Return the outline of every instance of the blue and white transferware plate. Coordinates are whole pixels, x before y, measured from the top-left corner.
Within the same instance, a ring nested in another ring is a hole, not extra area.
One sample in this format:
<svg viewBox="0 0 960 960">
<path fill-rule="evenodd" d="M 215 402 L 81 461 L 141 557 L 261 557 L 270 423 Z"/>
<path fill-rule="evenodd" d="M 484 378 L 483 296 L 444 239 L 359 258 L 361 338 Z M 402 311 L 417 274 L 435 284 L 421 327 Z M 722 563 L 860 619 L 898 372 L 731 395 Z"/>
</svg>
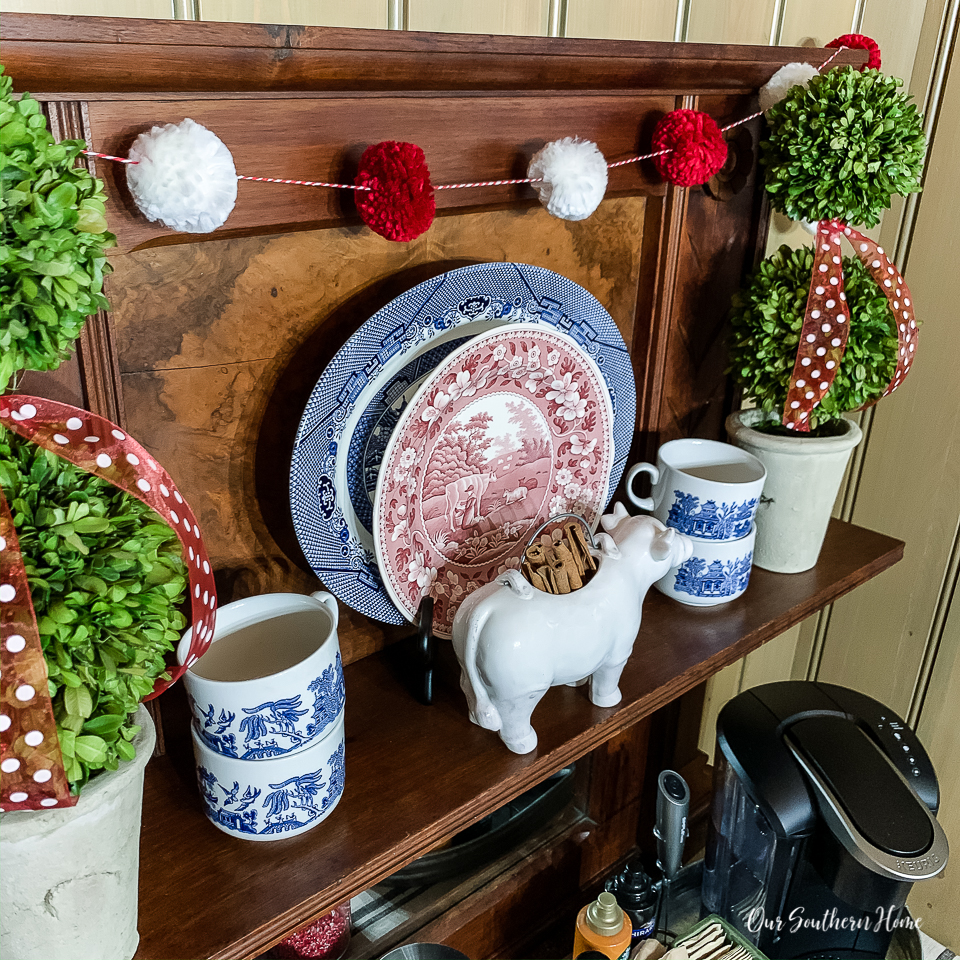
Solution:
<svg viewBox="0 0 960 960">
<path fill-rule="evenodd" d="M 331 361 L 313 389 L 300 422 L 291 463 L 290 488 L 292 515 L 299 543 L 314 572 L 336 596 L 365 615 L 387 623 L 406 622 L 384 588 L 377 565 L 371 531 L 373 503 L 380 464 L 394 426 L 422 382 L 445 357 L 476 334 L 513 322 L 544 324 L 571 337 L 598 366 L 609 394 L 613 415 L 613 462 L 605 503 L 610 500 L 626 465 L 635 425 L 636 395 L 631 357 L 619 331 L 606 309 L 584 288 L 551 270 L 523 264 L 489 263 L 458 268 L 413 287 L 378 311 L 353 334 Z"/>
</svg>

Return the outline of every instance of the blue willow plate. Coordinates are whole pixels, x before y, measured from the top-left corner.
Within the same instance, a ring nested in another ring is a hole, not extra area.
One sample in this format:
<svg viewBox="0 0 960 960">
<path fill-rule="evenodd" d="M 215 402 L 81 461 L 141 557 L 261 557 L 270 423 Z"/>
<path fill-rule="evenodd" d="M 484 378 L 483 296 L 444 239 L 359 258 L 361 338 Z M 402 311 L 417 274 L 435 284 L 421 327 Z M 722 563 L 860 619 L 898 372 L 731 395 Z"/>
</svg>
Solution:
<svg viewBox="0 0 960 960">
<path fill-rule="evenodd" d="M 348 340 L 330 362 L 313 389 L 298 428 L 291 465 L 290 484 L 291 509 L 298 540 L 311 567 L 329 591 L 361 613 L 384 622 L 399 624 L 407 622 L 384 589 L 377 564 L 371 530 L 373 503 L 380 464 L 394 425 L 422 382 L 447 355 L 474 335 L 508 323 L 542 323 L 571 337 L 597 364 L 606 383 L 613 411 L 614 462 L 605 502 L 609 502 L 626 466 L 634 430 L 636 411 L 635 381 L 628 349 L 614 321 L 597 299 L 575 282 L 545 268 L 513 263 L 487 263 L 458 268 L 415 286 L 372 315 Z"/>
</svg>

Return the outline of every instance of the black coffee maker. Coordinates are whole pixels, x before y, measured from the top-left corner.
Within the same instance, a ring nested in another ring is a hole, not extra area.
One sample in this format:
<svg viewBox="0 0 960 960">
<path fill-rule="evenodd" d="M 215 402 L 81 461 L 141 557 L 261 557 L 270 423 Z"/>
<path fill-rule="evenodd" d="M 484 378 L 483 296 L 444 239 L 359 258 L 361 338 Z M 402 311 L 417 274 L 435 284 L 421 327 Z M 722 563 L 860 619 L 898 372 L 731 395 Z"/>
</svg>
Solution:
<svg viewBox="0 0 960 960">
<path fill-rule="evenodd" d="M 754 687 L 731 700 L 718 715 L 714 789 L 705 858 L 702 897 L 704 909 L 731 922 L 769 958 L 883 958 L 896 928 L 912 923 L 904 905 L 913 883 L 942 872 L 949 854 L 946 837 L 935 817 L 939 802 L 938 780 L 925 751 L 901 719 L 877 701 L 852 690 L 826 683 L 791 681 Z"/>
</svg>

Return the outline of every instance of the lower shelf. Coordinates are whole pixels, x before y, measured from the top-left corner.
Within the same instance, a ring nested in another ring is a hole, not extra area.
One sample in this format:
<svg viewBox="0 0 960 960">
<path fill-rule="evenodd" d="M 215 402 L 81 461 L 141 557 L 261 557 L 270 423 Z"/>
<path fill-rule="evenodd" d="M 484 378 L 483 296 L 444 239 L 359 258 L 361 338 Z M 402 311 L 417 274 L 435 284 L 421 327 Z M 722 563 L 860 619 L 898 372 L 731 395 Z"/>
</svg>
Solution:
<svg viewBox="0 0 960 960">
<path fill-rule="evenodd" d="M 802 574 L 778 575 L 755 568 L 747 593 L 729 604 L 712 608 L 685 607 L 652 590 L 644 605 L 644 618 L 634 651 L 621 680 L 622 702 L 611 708 L 594 707 L 579 688 L 551 688 L 533 715 L 540 746 L 524 757 L 510 753 L 495 734 L 470 724 L 458 680 L 457 664 L 448 642 L 440 644 L 433 706 L 416 703 L 400 681 L 399 648 L 392 648 L 346 667 L 346 789 L 335 813 L 312 831 L 298 837 L 256 844 L 222 834 L 205 819 L 196 786 L 184 704 L 178 712 L 174 689 L 162 699 L 167 754 L 149 763 L 144 797 L 138 958 L 253 958 L 287 934 L 376 883 L 689 690 L 703 680 L 899 561 L 903 542 L 833 520 L 817 567 Z"/>
<path fill-rule="evenodd" d="M 548 888 L 547 895 L 553 908 L 557 908 L 557 884 L 551 885 L 549 868 L 545 870 L 543 861 L 555 859 L 557 850 L 566 846 L 574 850 L 582 842 L 580 838 L 590 830 L 590 821 L 571 804 L 546 825 L 498 857 L 480 867 L 428 886 L 412 887 L 388 879 L 353 900 L 354 930 L 345 960 L 374 960 L 400 944 L 408 942 L 427 942 L 460 943 L 458 949 L 472 956 L 484 952 L 475 940 L 469 943 L 461 942 L 474 914 L 485 909 L 492 899 L 500 898 L 505 883 L 516 887 L 516 872 L 525 870 Z M 522 926 L 525 932 L 536 928 L 538 918 L 550 915 L 542 909 L 525 911 Z M 496 935 L 498 941 L 516 936 L 516 931 L 505 930 L 504 910 L 499 909 Z M 451 924 L 451 911 L 456 912 L 456 920 Z M 437 928 L 437 923 L 445 924 L 443 930 Z"/>
</svg>

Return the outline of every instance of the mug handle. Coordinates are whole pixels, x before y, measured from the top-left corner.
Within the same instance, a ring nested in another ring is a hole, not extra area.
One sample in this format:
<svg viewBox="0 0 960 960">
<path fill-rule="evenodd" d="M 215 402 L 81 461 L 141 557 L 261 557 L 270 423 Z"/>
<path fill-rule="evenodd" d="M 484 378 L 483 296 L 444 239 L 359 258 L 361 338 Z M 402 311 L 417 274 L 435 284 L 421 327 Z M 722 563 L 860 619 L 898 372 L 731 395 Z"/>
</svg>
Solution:
<svg viewBox="0 0 960 960">
<path fill-rule="evenodd" d="M 333 624 L 335 630 L 337 628 L 339 619 L 339 611 L 336 598 L 328 592 L 324 591 L 316 591 L 310 595 L 315 599 L 321 602 L 328 607 L 332 614 L 333 618 Z"/>
<path fill-rule="evenodd" d="M 652 484 L 657 484 L 660 474 L 659 470 L 653 463 L 643 462 L 632 466 L 627 473 L 625 483 L 625 490 L 628 497 L 634 505 L 643 510 L 654 511 L 655 505 L 653 497 L 643 498 L 637 497 L 633 492 L 632 487 L 635 477 L 643 473 L 649 474 Z"/>
</svg>

